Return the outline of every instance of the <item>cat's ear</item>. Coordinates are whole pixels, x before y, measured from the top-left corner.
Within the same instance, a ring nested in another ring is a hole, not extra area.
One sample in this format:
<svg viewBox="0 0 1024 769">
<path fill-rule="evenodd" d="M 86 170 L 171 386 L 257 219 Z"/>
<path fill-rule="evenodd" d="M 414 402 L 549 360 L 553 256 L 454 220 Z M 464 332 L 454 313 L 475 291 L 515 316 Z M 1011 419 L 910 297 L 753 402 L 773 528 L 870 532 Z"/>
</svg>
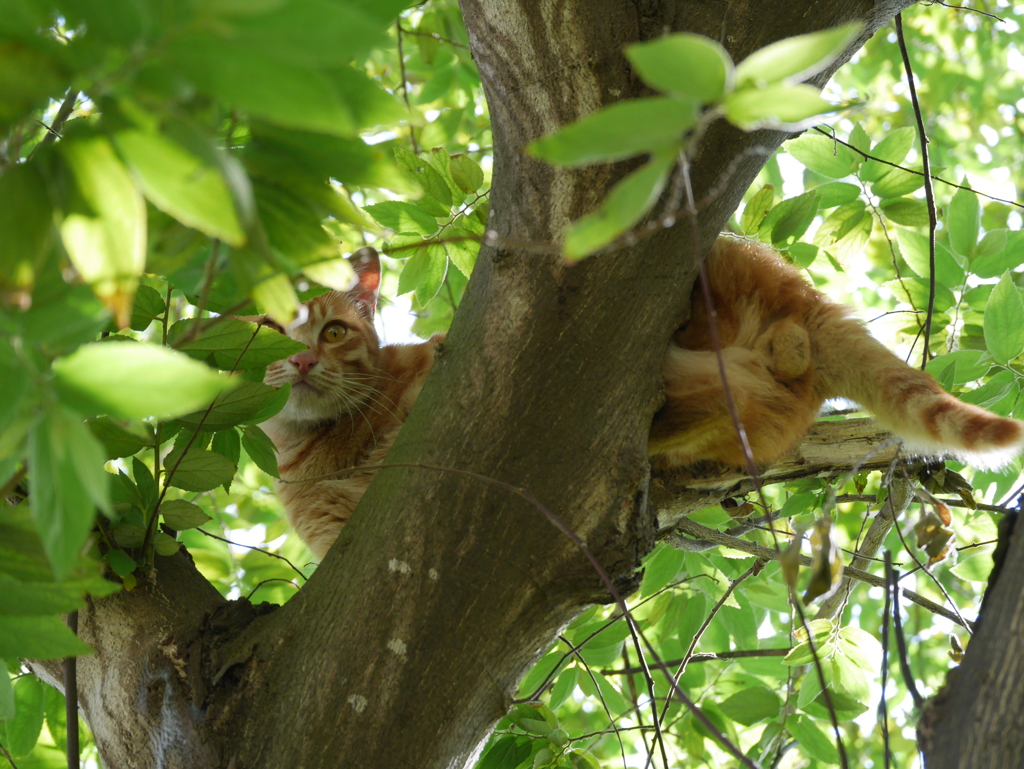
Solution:
<svg viewBox="0 0 1024 769">
<path fill-rule="evenodd" d="M 380 261 L 377 251 L 371 247 L 363 247 L 351 255 L 350 260 L 357 277 L 357 283 L 348 293 L 349 298 L 354 302 L 358 310 L 369 320 L 373 320 L 381 279 Z"/>
</svg>

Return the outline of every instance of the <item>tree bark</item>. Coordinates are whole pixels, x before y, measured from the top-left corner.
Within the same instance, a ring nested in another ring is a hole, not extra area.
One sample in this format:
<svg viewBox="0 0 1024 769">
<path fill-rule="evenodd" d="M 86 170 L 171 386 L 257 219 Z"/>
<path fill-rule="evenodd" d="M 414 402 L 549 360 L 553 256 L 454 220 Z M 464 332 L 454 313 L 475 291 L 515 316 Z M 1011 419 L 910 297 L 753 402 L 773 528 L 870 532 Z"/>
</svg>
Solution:
<svg viewBox="0 0 1024 769">
<path fill-rule="evenodd" d="M 308 584 L 284 607 L 261 616 L 245 604 L 226 604 L 196 582 L 185 557 L 160 560 L 153 584 L 89 606 L 81 615 L 99 654 L 80 671 L 81 703 L 109 767 L 459 767 L 470 766 L 524 674 L 561 628 L 588 604 L 609 600 L 609 591 L 581 550 L 551 522 L 554 516 L 583 540 L 621 594 L 635 587 L 638 562 L 654 543 L 660 525 L 651 501 L 645 439 L 660 397 L 660 365 L 672 332 L 685 317 L 696 261 L 689 222 L 656 233 L 627 250 L 568 266 L 536 245 L 556 243 L 566 224 L 591 210 L 632 164 L 556 170 L 524 155 L 526 143 L 604 105 L 646 93 L 623 57 L 622 46 L 673 31 L 695 31 L 722 41 L 736 61 L 773 40 L 860 19 L 866 28 L 837 66 L 909 0 L 703 3 L 612 0 L 463 0 L 462 7 L 493 118 L 494 168 L 490 223 L 498 246 L 482 248 L 472 280 L 430 378 L 388 460 L 343 534 Z M 787 136 L 765 131 L 749 134 L 718 124 L 704 136 L 691 173 L 700 210 L 695 239 L 703 250 L 712 242 L 764 161 Z"/>
<path fill-rule="evenodd" d="M 973 769 L 977 767 L 1020 767 L 1024 748 L 1024 568 L 1024 524 L 1017 520 L 1007 546 L 997 579 L 989 583 L 977 629 L 970 641 L 962 664 L 949 673 L 945 687 L 924 707 L 918 728 L 919 741 L 928 769 Z"/>
</svg>

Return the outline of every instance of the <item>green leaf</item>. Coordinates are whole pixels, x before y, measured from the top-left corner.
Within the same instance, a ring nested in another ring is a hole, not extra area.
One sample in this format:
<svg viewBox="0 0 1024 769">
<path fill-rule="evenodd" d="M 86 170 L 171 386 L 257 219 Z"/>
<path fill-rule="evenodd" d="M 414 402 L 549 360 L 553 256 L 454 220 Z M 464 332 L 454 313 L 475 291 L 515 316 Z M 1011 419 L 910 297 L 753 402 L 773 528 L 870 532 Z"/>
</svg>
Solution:
<svg viewBox="0 0 1024 769">
<path fill-rule="evenodd" d="M 552 687 L 548 705 L 551 709 L 556 709 L 567 700 L 575 690 L 579 678 L 580 672 L 579 667 L 574 666 L 564 670 L 558 675 Z"/>
<path fill-rule="evenodd" d="M 15 703 L 12 684 L 5 665 L 0 665 L 0 721 L 12 718 L 15 711 Z"/>
<path fill-rule="evenodd" d="M 761 237 L 780 247 L 791 245 L 807 230 L 817 213 L 819 199 L 817 193 L 812 190 L 795 197 L 784 200 L 773 208 L 762 222 L 759 232 Z"/>
<path fill-rule="evenodd" d="M 307 346 L 267 326 L 260 326 L 234 318 L 228 318 L 202 332 L 198 337 L 179 343 L 190 336 L 194 323 L 193 319 L 183 320 L 172 325 L 168 332 L 168 343 L 194 358 L 205 360 L 211 356 L 215 365 L 222 370 L 244 371 L 264 367 L 275 361 L 306 350 Z"/>
<path fill-rule="evenodd" d="M 77 271 L 113 313 L 122 327 L 129 324 L 133 296 L 145 263 L 146 245 L 146 212 L 144 200 L 124 166 L 116 156 L 109 142 L 100 135 L 58 142 L 58 147 L 75 181 L 78 203 L 68 212 L 60 226 L 61 235 L 67 252 Z"/>
<path fill-rule="evenodd" d="M 912 227 L 927 227 L 930 222 L 927 205 L 925 201 L 909 198 L 898 198 L 880 201 L 880 207 L 885 217 L 897 224 Z"/>
<path fill-rule="evenodd" d="M 86 344 L 70 355 L 53 361 L 55 384 L 63 399 L 88 414 L 107 414 L 113 417 L 128 419 L 148 417 L 167 418 L 186 413 L 208 403 L 217 395 L 234 387 L 236 382 L 183 355 L 152 344 L 125 341 Z"/>
<path fill-rule="evenodd" d="M 670 150 L 654 155 L 648 163 L 630 174 L 617 184 L 597 210 L 576 222 L 567 233 L 563 248 L 565 259 L 572 261 L 579 260 L 606 245 L 638 223 L 649 211 L 660 196 L 676 158 L 675 150 Z"/>
<path fill-rule="evenodd" d="M 720 708 L 724 714 L 733 720 L 744 725 L 749 726 L 764 720 L 775 718 L 781 710 L 782 702 L 778 695 L 767 687 L 753 687 L 740 690 L 719 704 Z"/>
<path fill-rule="evenodd" d="M 448 262 L 447 252 L 444 246 L 436 243 L 427 245 L 427 255 L 429 260 L 426 272 L 415 289 L 415 297 L 418 304 L 423 307 L 438 294 L 447 274 Z"/>
<path fill-rule="evenodd" d="M 437 251 L 428 247 L 416 251 L 412 257 L 407 260 L 399 277 L 398 296 L 420 289 L 421 284 L 427 283 L 434 284 L 437 270 Z"/>
<path fill-rule="evenodd" d="M 198 492 L 208 491 L 231 480 L 235 472 L 235 465 L 225 457 L 212 451 L 197 451 L 193 449 L 183 456 L 173 475 L 165 480 L 168 485 L 188 491 Z M 170 472 L 172 468 L 165 463 L 165 471 Z"/>
<path fill-rule="evenodd" d="M 210 448 L 214 451 L 224 456 L 233 462 L 237 467 L 240 457 L 241 444 L 239 435 L 237 429 L 228 429 L 216 432 L 212 440 Z"/>
<path fill-rule="evenodd" d="M 476 193 L 484 183 L 484 175 L 480 165 L 466 154 L 457 154 L 450 157 L 450 167 L 453 180 L 460 189 L 467 193 Z"/>
<path fill-rule="evenodd" d="M 60 580 L 71 570 L 89 534 L 97 506 L 109 515 L 112 511 L 109 493 L 109 481 L 103 467 L 106 452 L 77 415 L 59 404 L 49 409 L 30 434 L 29 451 L 31 511 L 55 574 Z"/>
<path fill-rule="evenodd" d="M 529 756 L 531 752 L 531 742 L 526 742 L 520 745 L 515 736 L 511 735 L 506 735 L 499 738 L 485 751 L 476 769 L 517 769 Z"/>
<path fill-rule="evenodd" d="M 785 143 L 786 151 L 809 169 L 824 176 L 835 179 L 851 175 L 860 164 L 861 158 L 856 152 L 826 136 L 811 134 L 804 134 Z"/>
<path fill-rule="evenodd" d="M 84 604 L 84 590 L 74 584 L 45 582 L 23 581 L 0 572 L 0 615 L 15 616 L 66 613 L 81 608 Z"/>
<path fill-rule="evenodd" d="M 0 616 L 0 658 L 15 659 L 56 659 L 92 653 L 92 649 L 75 636 L 58 616 L 48 615 L 46 616 Z"/>
<path fill-rule="evenodd" d="M 422 235 L 430 235 L 436 232 L 439 226 L 435 218 L 415 205 L 399 201 L 386 201 L 378 204 L 368 206 L 364 209 L 378 222 L 382 225 L 397 232 L 408 233 L 418 233 Z"/>
<path fill-rule="evenodd" d="M 731 85 L 733 69 L 732 59 L 720 44 L 706 37 L 688 33 L 678 33 L 627 46 L 625 53 L 631 64 L 646 84 L 657 90 L 702 103 L 719 102 Z"/>
<path fill-rule="evenodd" d="M 4 257 L 0 262 L 0 292 L 11 294 L 30 290 L 49 250 L 53 218 L 52 208 L 44 180 L 32 163 L 10 165 L 0 177 L 0 240 L 4 245 Z"/>
<path fill-rule="evenodd" d="M 658 545 L 653 554 L 645 561 L 643 578 L 641 584 L 641 595 L 645 597 L 652 595 L 668 585 L 676 578 L 682 566 L 684 558 L 684 552 L 664 543 Z"/>
<path fill-rule="evenodd" d="M 757 89 L 749 88 L 735 91 L 727 96 L 723 106 L 728 121 L 746 131 L 768 128 L 792 130 L 801 126 L 804 121 L 811 117 L 836 111 L 837 107 L 820 96 L 820 90 L 813 86 L 802 84 L 791 85 L 778 83 Z"/>
<path fill-rule="evenodd" d="M 449 259 L 466 277 L 470 277 L 477 258 L 480 246 L 473 233 L 468 230 L 460 228 L 451 228 L 449 232 L 451 238 L 463 238 L 459 240 L 452 240 L 443 244 Z"/>
<path fill-rule="evenodd" d="M 259 468 L 275 478 L 280 478 L 277 462 L 275 446 L 271 440 L 262 429 L 254 425 L 246 425 L 243 429 L 241 443 L 246 452 Z"/>
<path fill-rule="evenodd" d="M 326 72 L 272 58 L 239 42 L 219 40 L 203 34 L 186 34 L 177 38 L 168 50 L 172 66 L 182 71 L 204 91 L 236 108 L 280 126 L 321 132 L 328 135 L 353 136 L 358 130 L 351 109 L 342 100 L 336 83 Z"/>
<path fill-rule="evenodd" d="M 597 111 L 555 133 L 535 141 L 528 146 L 527 153 L 556 165 L 575 166 L 619 160 L 680 145 L 685 131 L 693 125 L 698 113 L 696 103 L 684 103 L 673 99 L 656 97 L 623 101 Z"/>
<path fill-rule="evenodd" d="M 46 726 L 58 750 L 66 754 L 67 723 L 66 714 L 66 700 L 63 694 L 52 687 L 46 686 L 44 690 L 44 707 Z"/>
<path fill-rule="evenodd" d="M 14 718 L 5 721 L 6 735 L 4 746 L 13 758 L 26 758 L 35 746 L 41 731 L 44 718 L 44 698 L 42 682 L 34 676 L 29 675 L 19 678 L 13 685 L 15 704 Z M 0 674 L 6 675 L 6 670 L 0 670 Z"/>
<path fill-rule="evenodd" d="M 901 164 L 913 146 L 917 136 L 916 128 L 904 127 L 890 132 L 887 136 L 870 150 L 869 154 L 880 160 L 867 160 L 860 169 L 859 176 L 864 182 L 875 182 L 892 168 L 892 164 Z"/>
<path fill-rule="evenodd" d="M 752 235 L 756 233 L 765 217 L 771 209 L 774 202 L 774 185 L 766 184 L 756 193 L 750 199 L 746 205 L 740 221 L 740 228 L 746 235 Z"/>
<path fill-rule="evenodd" d="M 991 278 L 999 276 L 1005 271 L 1014 269 L 1024 263 L 1024 231 L 1018 230 L 1013 231 L 993 230 L 987 233 L 975 249 L 975 256 L 971 262 L 971 269 L 973 273 L 982 278 Z"/>
<path fill-rule="evenodd" d="M 837 764 L 839 759 L 838 751 L 829 738 L 816 723 L 806 716 L 798 715 L 787 718 L 786 727 L 790 733 L 799 743 L 808 756 L 828 764 Z"/>
<path fill-rule="evenodd" d="M 876 674 L 881 663 L 883 650 L 879 641 L 869 633 L 855 626 L 847 626 L 840 630 L 837 648 L 838 654 L 846 658 L 861 671 L 862 677 L 869 677 Z"/>
<path fill-rule="evenodd" d="M 972 253 L 978 241 L 981 213 L 979 202 L 976 194 L 972 191 L 965 189 L 958 189 L 951 200 L 948 208 L 946 222 L 949 232 L 949 239 L 952 250 L 959 255 L 966 257 Z"/>
<path fill-rule="evenodd" d="M 1019 290 L 1012 280 L 1011 274 L 1007 272 L 1002 277 L 991 294 L 984 313 L 984 335 L 987 348 L 997 362 L 1005 365 L 1019 356 L 1024 350 L 1024 305 Z"/>
<path fill-rule="evenodd" d="M 102 444 L 105 450 L 107 459 L 114 459 L 134 455 L 151 444 L 146 440 L 126 430 L 107 417 L 101 417 L 89 421 L 88 425 L 93 434 Z"/>
<path fill-rule="evenodd" d="M 132 457 L 132 475 L 141 497 L 142 503 L 142 510 L 148 514 L 154 508 L 159 496 L 159 492 L 156 481 L 149 467 L 137 457 Z"/>
<path fill-rule="evenodd" d="M 133 573 L 138 566 L 137 562 L 123 551 L 114 549 L 107 552 L 106 558 L 112 570 L 122 579 Z"/>
<path fill-rule="evenodd" d="M 149 286 L 140 285 L 135 294 L 130 323 L 132 330 L 143 331 L 154 321 L 162 317 L 165 309 L 164 298 L 159 292 Z"/>
<path fill-rule="evenodd" d="M 808 623 L 812 634 L 813 646 L 819 657 L 825 656 L 827 652 L 826 644 L 830 645 L 834 627 L 830 620 L 814 620 Z M 811 649 L 811 644 L 805 640 L 793 647 L 783 660 L 783 664 L 789 666 L 803 665 L 813 662 L 814 656 Z"/>
<path fill-rule="evenodd" d="M 897 234 L 901 255 L 918 276 L 928 279 L 930 271 L 928 239 L 925 235 L 899 227 Z M 935 252 L 935 274 L 937 282 L 951 289 L 958 289 L 964 284 L 964 271 L 945 247 L 940 243 L 936 243 Z"/>
<path fill-rule="evenodd" d="M 800 83 L 827 68 L 848 47 L 864 26 L 858 22 L 852 22 L 835 28 L 784 39 L 756 51 L 736 66 L 736 88 L 783 81 L 790 83 Z"/>
<path fill-rule="evenodd" d="M 923 187 L 925 183 L 925 177 L 919 172 L 894 167 L 872 184 L 872 193 L 881 199 L 895 198 L 910 194 Z"/>
<path fill-rule="evenodd" d="M 211 517 L 195 504 L 181 499 L 164 501 L 160 508 L 160 513 L 164 522 L 174 530 L 179 531 L 198 527 L 211 520 Z"/>
<path fill-rule="evenodd" d="M 229 188 L 218 167 L 205 161 L 165 135 L 136 129 L 122 131 L 115 135 L 115 143 L 128 164 L 137 174 L 146 197 L 157 207 L 186 225 L 234 246 L 243 245 L 245 237 Z"/>
<path fill-rule="evenodd" d="M 861 189 L 855 185 L 843 182 L 830 182 L 813 187 L 813 191 L 818 193 L 821 199 L 819 207 L 824 210 L 850 203 L 858 199 Z"/>
<path fill-rule="evenodd" d="M 203 409 L 179 417 L 177 422 L 195 429 L 201 424 L 203 430 L 214 431 L 221 430 L 248 422 L 263 421 L 263 414 L 268 405 L 277 398 L 278 390 L 261 382 L 239 381 L 238 386 L 230 391 L 217 397 L 209 410 Z"/>
</svg>

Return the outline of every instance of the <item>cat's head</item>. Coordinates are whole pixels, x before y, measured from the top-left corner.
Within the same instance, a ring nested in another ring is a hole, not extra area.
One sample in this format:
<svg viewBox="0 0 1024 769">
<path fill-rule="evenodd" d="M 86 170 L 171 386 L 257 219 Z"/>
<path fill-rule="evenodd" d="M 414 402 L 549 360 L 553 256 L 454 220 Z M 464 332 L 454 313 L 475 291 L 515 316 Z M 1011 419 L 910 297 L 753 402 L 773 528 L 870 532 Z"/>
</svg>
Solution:
<svg viewBox="0 0 1024 769">
<path fill-rule="evenodd" d="M 285 329 L 269 322 L 288 336 L 307 345 L 308 349 L 268 365 L 264 382 L 276 388 L 291 383 L 291 393 L 288 402 L 277 418 L 295 422 L 321 422 L 336 419 L 359 408 L 372 394 L 379 343 L 373 324 L 373 317 L 380 281 L 380 265 L 377 253 L 373 248 L 364 248 L 354 254 L 352 260 L 359 282 L 348 292 L 330 292 L 317 297 L 304 304 L 296 321 Z"/>
</svg>

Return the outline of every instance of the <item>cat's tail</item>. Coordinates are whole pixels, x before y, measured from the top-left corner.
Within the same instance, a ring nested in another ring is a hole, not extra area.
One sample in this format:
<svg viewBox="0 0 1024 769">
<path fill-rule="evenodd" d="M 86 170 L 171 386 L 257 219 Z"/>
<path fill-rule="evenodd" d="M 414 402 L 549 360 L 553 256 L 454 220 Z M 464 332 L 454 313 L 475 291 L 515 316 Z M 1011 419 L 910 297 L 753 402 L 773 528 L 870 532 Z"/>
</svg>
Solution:
<svg viewBox="0 0 1024 769">
<path fill-rule="evenodd" d="M 908 451 L 923 455 L 950 455 L 975 466 L 994 468 L 1009 465 L 1024 448 L 1024 422 L 998 416 L 984 409 L 964 402 L 945 392 L 930 375 L 908 365 L 871 337 L 859 321 L 849 316 L 846 308 L 829 303 L 809 329 L 812 341 L 825 364 L 819 368 L 821 393 L 825 398 L 844 397 L 855 401 L 875 414 L 879 422 L 903 440 Z"/>
</svg>

